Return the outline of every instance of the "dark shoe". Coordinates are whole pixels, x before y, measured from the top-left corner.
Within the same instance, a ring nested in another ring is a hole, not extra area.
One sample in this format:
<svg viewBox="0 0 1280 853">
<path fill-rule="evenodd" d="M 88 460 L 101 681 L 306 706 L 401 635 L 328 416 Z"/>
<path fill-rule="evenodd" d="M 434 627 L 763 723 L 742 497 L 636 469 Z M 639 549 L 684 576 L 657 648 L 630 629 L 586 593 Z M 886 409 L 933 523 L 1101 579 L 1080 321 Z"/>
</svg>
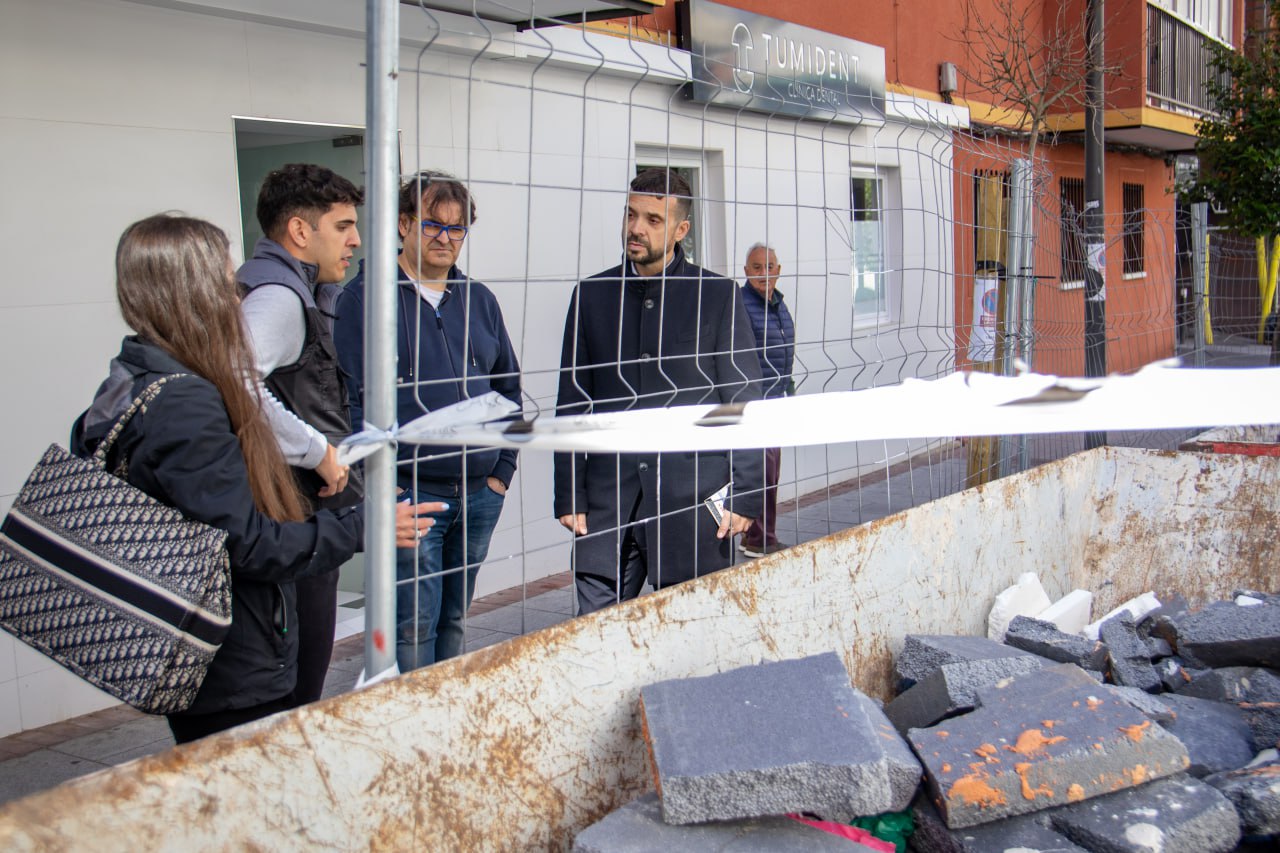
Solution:
<svg viewBox="0 0 1280 853">
<path fill-rule="evenodd" d="M 792 546 L 785 543 L 775 541 L 771 543 L 764 543 L 762 544 L 741 542 L 738 549 L 745 555 L 752 557 L 759 557 L 779 552 Z"/>
</svg>

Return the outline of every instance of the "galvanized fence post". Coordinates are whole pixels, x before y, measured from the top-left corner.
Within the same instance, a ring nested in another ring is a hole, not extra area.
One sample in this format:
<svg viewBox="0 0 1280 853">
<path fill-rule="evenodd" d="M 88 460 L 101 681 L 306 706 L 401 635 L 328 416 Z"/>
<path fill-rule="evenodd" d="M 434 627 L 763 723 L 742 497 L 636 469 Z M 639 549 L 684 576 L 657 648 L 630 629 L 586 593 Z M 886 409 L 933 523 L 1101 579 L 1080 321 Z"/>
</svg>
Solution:
<svg viewBox="0 0 1280 853">
<path fill-rule="evenodd" d="M 1011 283 L 1016 284 L 1014 301 L 1017 308 L 1017 322 L 1016 329 L 1018 358 L 1030 368 L 1033 362 L 1034 312 L 1036 284 L 1032 247 L 1034 232 L 1033 204 L 1035 188 L 1035 177 L 1032 161 L 1018 158 L 1012 165 L 1010 187 L 1009 269 L 1012 273 Z M 1029 466 L 1027 437 L 1023 435 L 1017 438 L 1017 471 L 1026 470 Z"/>
<path fill-rule="evenodd" d="M 1004 335 L 1000 374 L 1008 377 L 1015 373 L 1015 359 L 1029 364 L 1030 338 L 1032 331 L 1027 291 L 1035 286 L 1030 269 L 1032 264 L 1030 254 L 1032 171 L 1030 161 L 1019 158 L 1012 163 L 1009 188 L 1009 216 L 1005 298 L 1004 303 Z M 997 475 L 1006 476 L 1028 467 L 1025 436 L 1001 436 Z"/>
<path fill-rule="evenodd" d="M 397 136 L 399 57 L 399 5 L 397 0 L 368 0 L 366 49 L 367 183 L 366 207 L 368 230 L 366 314 L 364 320 L 365 418 L 374 428 L 389 429 L 395 422 L 395 304 L 399 162 Z M 395 446 L 388 444 L 365 460 L 366 494 L 365 557 L 365 676 L 372 679 L 395 665 Z"/>
<path fill-rule="evenodd" d="M 1206 338 L 1206 325 L 1208 318 L 1208 303 L 1209 283 L 1207 279 L 1208 243 L 1208 203 L 1196 203 L 1191 206 L 1192 280 L 1192 290 L 1191 299 L 1193 307 L 1194 327 L 1194 344 L 1192 359 L 1194 366 L 1203 367 L 1206 362 L 1207 347 Z"/>
</svg>

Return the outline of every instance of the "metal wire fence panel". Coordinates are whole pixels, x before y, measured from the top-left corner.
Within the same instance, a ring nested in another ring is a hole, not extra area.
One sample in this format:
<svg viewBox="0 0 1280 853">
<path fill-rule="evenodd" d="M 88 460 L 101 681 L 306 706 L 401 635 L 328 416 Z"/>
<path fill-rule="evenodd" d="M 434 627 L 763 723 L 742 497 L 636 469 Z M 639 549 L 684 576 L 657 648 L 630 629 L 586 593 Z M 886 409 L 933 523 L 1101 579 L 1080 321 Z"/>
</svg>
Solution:
<svg viewBox="0 0 1280 853">
<path fill-rule="evenodd" d="M 568 411 L 611 411 L 676 402 L 750 400 L 761 392 L 747 369 L 769 345 L 754 336 L 748 266 L 752 248 L 773 252 L 777 289 L 793 323 L 791 388 L 795 394 L 873 388 L 971 370 L 1083 374 L 1084 301 L 1083 148 L 1067 141 L 1040 145 L 1035 163 L 1026 162 L 1026 140 L 970 125 L 966 110 L 889 91 L 881 117 L 743 105 L 741 77 L 721 81 L 723 96 L 691 100 L 688 87 L 703 59 L 634 28 L 581 25 L 514 29 L 478 18 L 419 9 L 422 43 L 401 61 L 402 173 L 447 170 L 467 189 L 477 208 L 475 220 L 421 192 L 401 211 L 400 308 L 398 335 L 400 418 L 494 388 L 519 399 L 527 419 Z M 894 441 L 794 447 L 780 434 L 778 454 L 627 454 L 587 458 L 523 452 L 515 476 L 488 448 L 401 449 L 400 485 L 452 496 L 456 517 L 440 551 L 400 560 L 401 642 L 438 645 L 434 659 L 567 618 L 575 609 L 573 584 L 592 576 L 597 599 L 621 596 L 747 560 L 734 541 L 719 540 L 705 500 L 731 482 L 727 506 L 756 519 L 784 545 L 825 535 L 1081 449 L 1079 435 Z M 1187 228 L 1179 226 L 1168 164 L 1143 152 L 1109 152 L 1105 258 L 1108 371 L 1126 372 L 1189 351 L 1197 318 Z M 1210 253 L 1211 361 L 1231 346 L 1233 362 L 1267 359 L 1257 342 L 1258 298 L 1249 283 L 1249 247 L 1215 234 Z M 666 196 L 630 191 L 629 182 L 648 167 L 671 168 L 688 186 L 688 209 L 647 230 L 633 224 Z M 1113 443 L 1170 448 L 1186 436 L 1155 433 L 1109 435 Z M 679 226 L 681 266 L 645 260 Z M 462 240 L 432 248 L 444 224 L 468 228 Z M 454 621 L 465 637 L 439 645 Z M 433 295 L 429 274 L 448 271 Z"/>
</svg>

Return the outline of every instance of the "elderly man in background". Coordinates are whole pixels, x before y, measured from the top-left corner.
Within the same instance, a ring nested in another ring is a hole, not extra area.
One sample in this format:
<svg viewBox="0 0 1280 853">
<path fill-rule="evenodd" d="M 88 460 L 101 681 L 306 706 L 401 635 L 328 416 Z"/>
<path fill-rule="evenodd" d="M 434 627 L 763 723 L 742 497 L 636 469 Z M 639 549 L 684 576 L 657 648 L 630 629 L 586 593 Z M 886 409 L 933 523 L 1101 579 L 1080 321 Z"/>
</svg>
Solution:
<svg viewBox="0 0 1280 853">
<path fill-rule="evenodd" d="M 775 288 L 781 269 L 773 248 L 757 242 L 747 252 L 744 269 L 748 282 L 741 288 L 744 305 L 758 345 L 758 358 L 763 381 L 764 398 L 774 398 L 795 394 L 792 376 L 795 346 L 794 324 L 781 292 Z M 778 483 L 781 451 L 777 447 L 764 450 L 764 470 L 765 482 L 763 516 L 755 519 L 740 541 L 739 550 L 747 556 L 758 557 L 788 546 L 779 543 L 775 533 Z"/>
</svg>

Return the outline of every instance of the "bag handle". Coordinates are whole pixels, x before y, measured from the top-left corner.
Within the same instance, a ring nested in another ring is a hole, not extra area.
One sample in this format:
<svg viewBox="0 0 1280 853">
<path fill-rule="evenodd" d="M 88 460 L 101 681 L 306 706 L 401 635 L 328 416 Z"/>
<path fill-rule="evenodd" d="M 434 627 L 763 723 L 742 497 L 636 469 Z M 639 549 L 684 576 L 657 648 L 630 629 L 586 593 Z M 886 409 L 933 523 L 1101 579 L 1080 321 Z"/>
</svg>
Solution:
<svg viewBox="0 0 1280 853">
<path fill-rule="evenodd" d="M 138 411 L 145 411 L 147 406 L 151 404 L 159 394 L 164 385 L 171 380 L 191 375 L 186 373 L 176 373 L 159 378 L 146 387 L 132 402 L 128 408 L 117 420 L 108 433 L 101 441 L 93 454 L 92 461 L 99 467 L 105 470 L 106 466 L 106 456 L 129 422 Z"/>
</svg>

